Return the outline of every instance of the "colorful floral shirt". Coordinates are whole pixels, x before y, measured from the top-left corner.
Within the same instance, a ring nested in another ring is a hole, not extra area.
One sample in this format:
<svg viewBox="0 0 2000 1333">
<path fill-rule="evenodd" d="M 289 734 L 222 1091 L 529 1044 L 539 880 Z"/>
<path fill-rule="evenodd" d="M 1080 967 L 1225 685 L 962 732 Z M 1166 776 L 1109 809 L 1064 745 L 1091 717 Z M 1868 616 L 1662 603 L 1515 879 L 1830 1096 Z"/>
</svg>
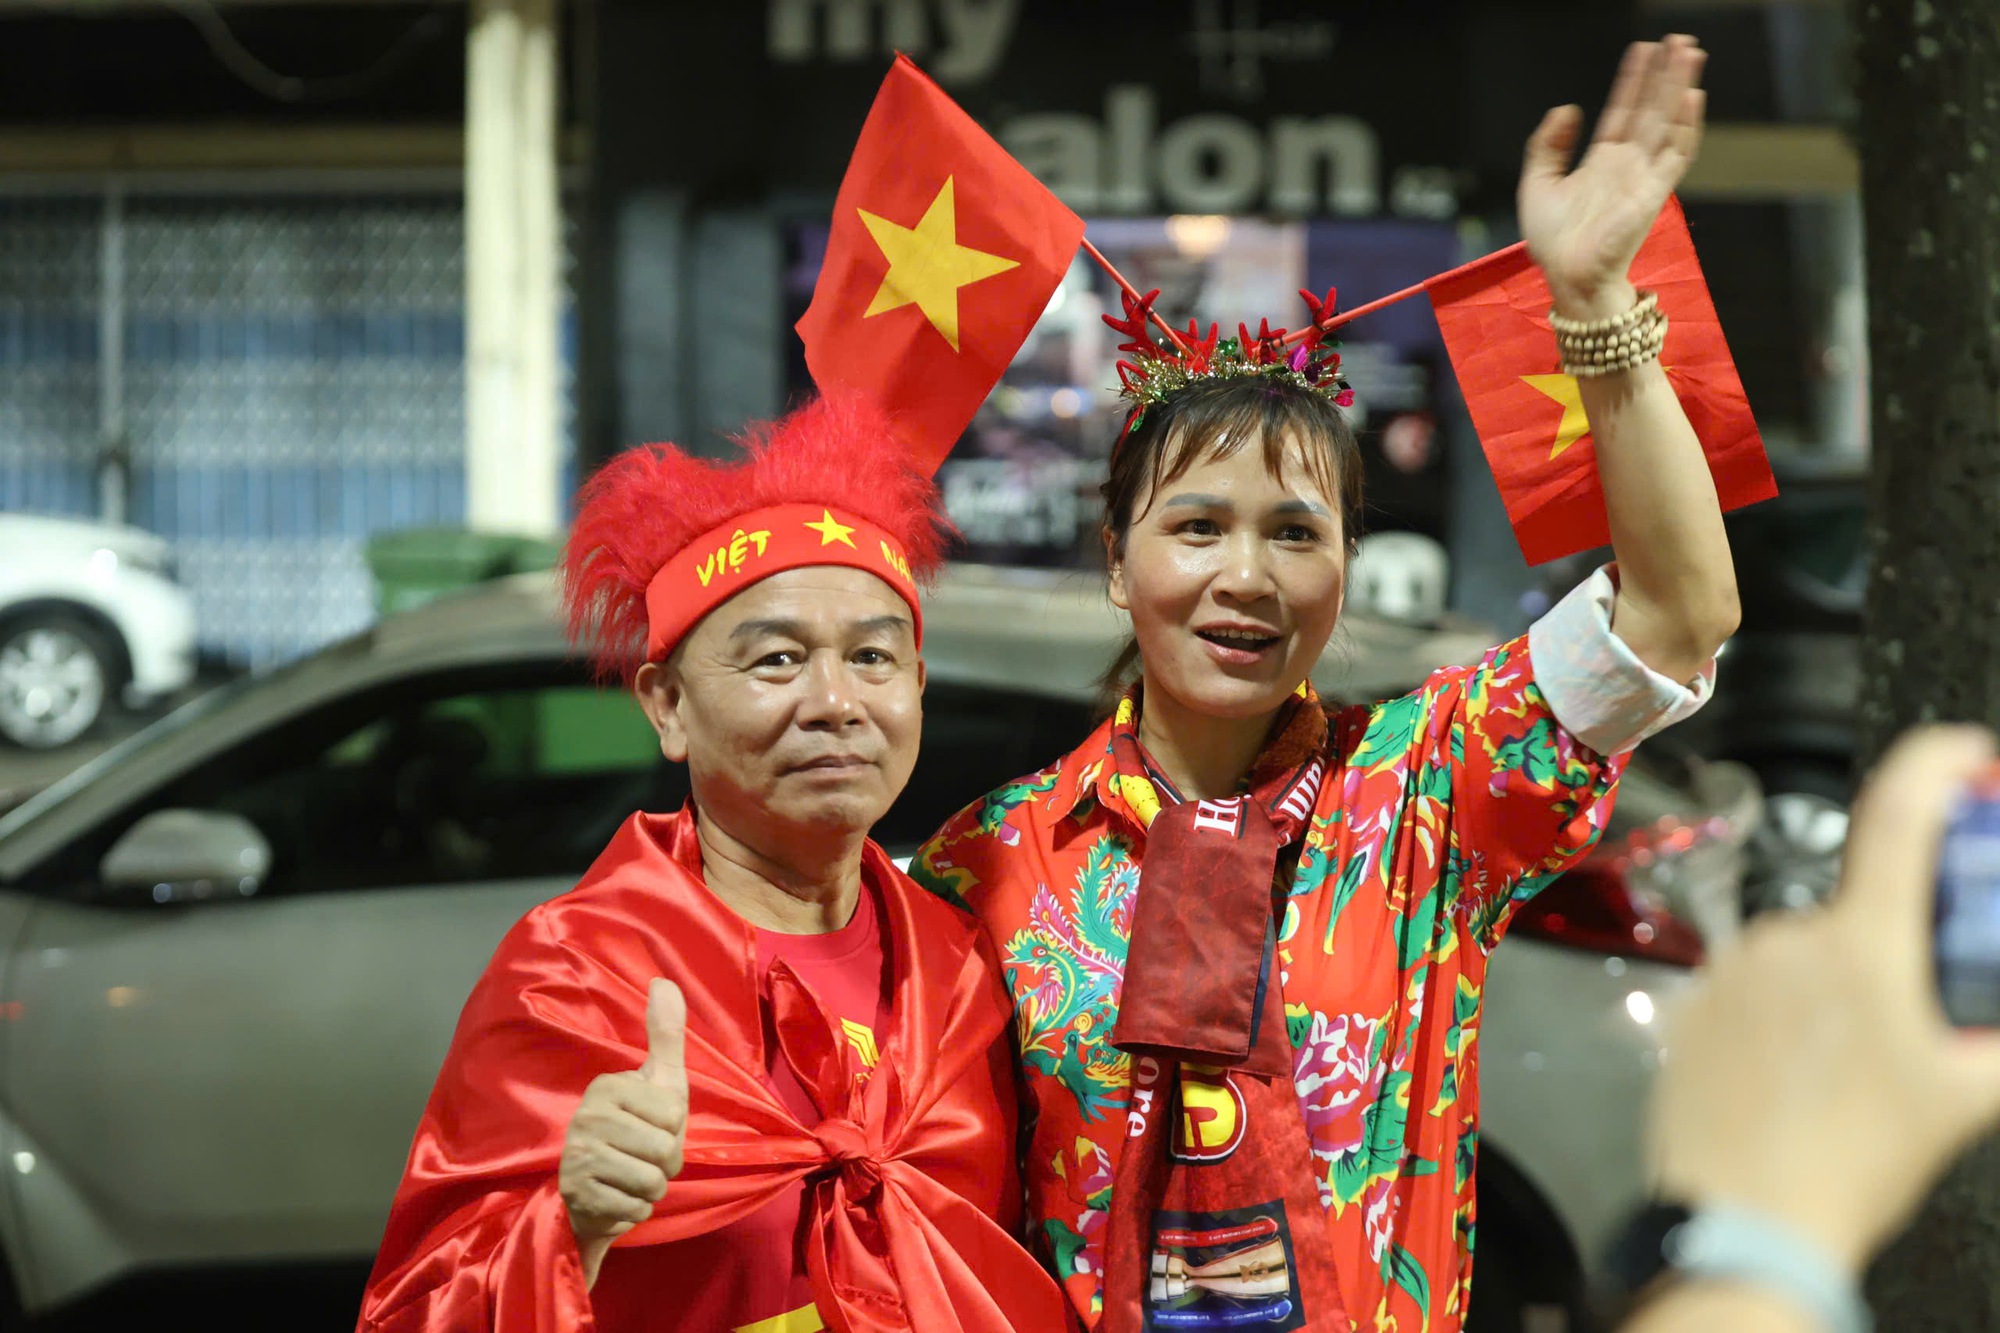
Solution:
<svg viewBox="0 0 2000 1333">
<path fill-rule="evenodd" d="M 1706 682 L 1690 692 L 1648 671 L 1609 634 L 1610 584 L 1602 571 L 1528 633 L 1489 652 L 1477 666 L 1438 670 L 1415 692 L 1385 703 L 1329 709 L 1328 768 L 1278 932 L 1281 980 L 1298 1094 L 1348 1316 L 1373 1333 L 1455 1333 L 1467 1310 L 1474 1228 L 1478 1021 L 1487 960 L 1515 908 L 1587 850 L 1603 831 L 1624 759 L 1594 751 L 1559 721 L 1531 663 L 1538 655 L 1592 684 L 1566 712 L 1614 750 L 1699 705 Z M 1113 1170 L 1125 1138 L 1131 1061 L 1110 1044 L 1144 844 L 1144 825 L 1119 791 L 1107 724 L 1050 768 L 999 789 L 952 819 L 910 864 L 915 879 L 982 918 L 1000 949 L 1014 999 L 1027 1114 L 1024 1170 L 1037 1244 L 1088 1325 L 1100 1311 L 1104 1236 Z M 1629 685 L 1606 688 L 1622 670 Z"/>
</svg>

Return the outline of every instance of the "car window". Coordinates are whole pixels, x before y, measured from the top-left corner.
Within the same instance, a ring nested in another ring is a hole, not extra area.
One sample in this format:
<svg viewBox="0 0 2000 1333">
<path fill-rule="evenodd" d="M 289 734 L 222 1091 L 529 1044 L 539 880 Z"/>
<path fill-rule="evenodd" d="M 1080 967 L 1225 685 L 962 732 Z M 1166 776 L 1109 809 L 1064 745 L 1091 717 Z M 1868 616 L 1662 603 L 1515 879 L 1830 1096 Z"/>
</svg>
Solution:
<svg viewBox="0 0 2000 1333">
<path fill-rule="evenodd" d="M 308 657 L 264 673 L 243 676 L 201 692 L 171 712 L 81 764 L 0 817 L 0 847 L 8 846 L 13 834 L 47 817 L 94 785 L 102 775 L 133 767 L 143 769 L 154 752 L 169 751 L 182 741 L 183 732 L 210 725 L 213 719 L 305 677 L 347 664 L 358 665 L 367 659 L 372 633 L 365 632 L 322 649 Z"/>
<path fill-rule="evenodd" d="M 150 792 L 28 874 L 22 888 L 67 896 L 95 896 L 97 867 L 118 836 L 155 809 L 194 809 L 235 813 L 255 825 L 272 846 L 272 869 L 258 897 L 547 876 L 572 879 L 582 875 L 633 810 L 672 813 L 687 799 L 686 769 L 661 757 L 656 735 L 628 693 L 594 687 L 571 661 L 443 670 L 366 688 L 301 713 L 209 758 Z M 1094 722 L 1086 705 L 1008 691 L 933 681 L 926 693 L 924 742 L 909 785 L 873 834 L 895 856 L 910 853 L 961 807 L 1002 783 L 1043 767 L 1080 742 Z"/>
<path fill-rule="evenodd" d="M 1865 503 L 1858 497 L 1851 503 L 1828 502 L 1813 507 L 1807 512 L 1778 511 L 1771 516 L 1771 547 L 1796 570 L 1829 589 L 1858 598 L 1865 591 L 1867 559 Z"/>
<path fill-rule="evenodd" d="M 662 759 L 654 732 L 630 697 L 577 683 L 448 693 L 431 699 L 411 700 L 252 782 L 235 782 L 199 801 L 199 806 L 243 815 L 267 833 L 274 847 L 273 890 L 297 892 L 399 884 L 433 884 L 581 873 L 632 809 L 677 806 L 686 793 L 681 771 Z"/>
<path fill-rule="evenodd" d="M 99 861 L 119 834 L 153 809 L 186 808 L 233 813 L 251 821 L 272 845 L 272 870 L 259 896 L 380 887 L 581 874 L 634 809 L 672 811 L 686 798 L 685 770 L 661 757 L 656 735 L 628 694 L 595 688 L 565 662 L 434 673 L 364 690 L 301 714 L 209 759 L 158 789 L 70 849 L 32 878 L 89 889 Z"/>
<path fill-rule="evenodd" d="M 1095 723 L 1087 704 L 1056 700 L 1016 692 L 943 683 L 933 678 L 924 696 L 924 741 L 909 785 L 890 811 L 873 831 L 874 838 L 894 856 L 912 853 L 959 809 L 1004 783 L 1043 768 L 1083 742 Z"/>
</svg>

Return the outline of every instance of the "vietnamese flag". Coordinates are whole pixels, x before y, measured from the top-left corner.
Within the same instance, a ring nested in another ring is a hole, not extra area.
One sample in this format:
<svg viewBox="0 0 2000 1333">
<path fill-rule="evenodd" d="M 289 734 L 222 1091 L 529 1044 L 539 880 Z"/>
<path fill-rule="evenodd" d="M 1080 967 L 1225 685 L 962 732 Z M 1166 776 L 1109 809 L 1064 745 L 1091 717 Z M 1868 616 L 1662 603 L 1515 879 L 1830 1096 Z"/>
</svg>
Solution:
<svg viewBox="0 0 2000 1333">
<path fill-rule="evenodd" d="M 1541 273 L 1520 244 L 1426 282 L 1450 358 L 1524 556 L 1531 565 L 1605 545 L 1609 532 L 1589 428 L 1575 379 L 1559 373 L 1554 337 L 1547 318 L 1553 300 Z M 1704 450 L 1724 512 L 1769 498 L 1778 493 L 1760 436 L 1723 335 L 1678 201 L 1670 197 L 1634 260 L 1629 276 L 1636 288 L 1654 290 L 1670 322 L 1661 361 Z"/>
<path fill-rule="evenodd" d="M 813 377 L 823 391 L 838 385 L 864 391 L 907 425 L 917 461 L 929 472 L 941 463 L 1012 359 L 1063 278 L 1083 236 L 1084 224 L 910 61 L 899 54 L 872 105 L 838 194 L 826 254 L 811 304 L 797 325 Z"/>
</svg>

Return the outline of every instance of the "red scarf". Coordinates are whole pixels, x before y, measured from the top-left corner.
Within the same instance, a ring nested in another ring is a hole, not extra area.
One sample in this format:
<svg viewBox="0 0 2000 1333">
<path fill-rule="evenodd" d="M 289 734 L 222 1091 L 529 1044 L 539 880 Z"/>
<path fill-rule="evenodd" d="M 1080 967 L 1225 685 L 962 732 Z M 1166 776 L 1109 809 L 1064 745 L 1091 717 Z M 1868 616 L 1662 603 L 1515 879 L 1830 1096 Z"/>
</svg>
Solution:
<svg viewBox="0 0 2000 1333">
<path fill-rule="evenodd" d="M 652 1218 L 617 1240 L 618 1247 L 657 1245 L 705 1233 L 760 1210 L 792 1182 L 811 1181 L 806 1268 L 822 1318 L 836 1333 L 1025 1333 L 1069 1326 L 1060 1291 L 1014 1238 L 952 1187 L 992 1180 L 1012 1150 L 1007 1127 L 956 1089 L 1010 1021 L 1010 1006 L 994 960 L 973 923 L 915 887 L 872 842 L 864 854 L 863 876 L 878 892 L 893 981 L 893 1018 L 874 1072 L 857 1091 L 845 1078 L 838 1030 L 787 967 L 771 969 L 772 1026 L 783 1053 L 821 1106 L 842 1108 L 813 1127 L 799 1123 L 768 1085 L 752 930 L 703 886 L 692 810 L 670 817 L 634 815 L 574 891 L 531 913 L 505 939 L 468 1003 L 418 1133 L 363 1309 L 362 1326 L 438 1332 L 475 1326 L 546 1333 L 591 1327 L 590 1305 L 554 1179 L 570 1114 L 596 1074 L 635 1069 L 646 1056 L 644 1012 L 650 979 L 667 975 L 686 992 L 690 1113 L 683 1169 Z"/>
<path fill-rule="evenodd" d="M 1147 830 L 1113 1043 L 1134 1056 L 1128 1144 L 1114 1173 L 1101 1333 L 1251 1325 L 1271 1333 L 1294 1329 L 1348 1330 L 1294 1086 L 1276 950 L 1276 913 L 1289 888 L 1290 874 L 1324 775 L 1325 713 L 1309 689 L 1282 712 L 1238 797 L 1185 802 L 1138 741 L 1138 692 L 1121 704 L 1111 742 L 1120 790 Z"/>
</svg>

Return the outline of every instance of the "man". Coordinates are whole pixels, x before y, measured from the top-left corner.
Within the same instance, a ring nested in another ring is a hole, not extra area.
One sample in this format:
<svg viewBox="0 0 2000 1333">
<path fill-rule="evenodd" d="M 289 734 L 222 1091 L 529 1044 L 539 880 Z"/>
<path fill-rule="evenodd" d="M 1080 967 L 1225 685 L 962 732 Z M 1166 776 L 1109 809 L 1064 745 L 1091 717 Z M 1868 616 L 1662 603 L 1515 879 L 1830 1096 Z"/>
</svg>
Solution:
<svg viewBox="0 0 2000 1333">
<path fill-rule="evenodd" d="M 571 633 L 592 640 L 599 670 L 628 680 L 670 760 L 688 764 L 693 799 L 679 814 L 634 814 L 575 890 L 530 912 L 504 940 L 468 1003 L 418 1132 L 361 1314 L 362 1329 L 627 1330 L 1035 1330 L 1062 1327 L 1060 1295 L 1012 1236 L 1019 1220 L 1006 999 L 988 945 L 961 916 L 916 888 L 866 836 L 911 775 L 922 718 L 921 610 L 915 582 L 942 559 L 933 487 L 899 452 L 890 423 L 857 401 L 815 402 L 755 436 L 742 465 L 719 467 L 663 446 L 622 455 L 586 485 L 564 564 Z"/>
</svg>

